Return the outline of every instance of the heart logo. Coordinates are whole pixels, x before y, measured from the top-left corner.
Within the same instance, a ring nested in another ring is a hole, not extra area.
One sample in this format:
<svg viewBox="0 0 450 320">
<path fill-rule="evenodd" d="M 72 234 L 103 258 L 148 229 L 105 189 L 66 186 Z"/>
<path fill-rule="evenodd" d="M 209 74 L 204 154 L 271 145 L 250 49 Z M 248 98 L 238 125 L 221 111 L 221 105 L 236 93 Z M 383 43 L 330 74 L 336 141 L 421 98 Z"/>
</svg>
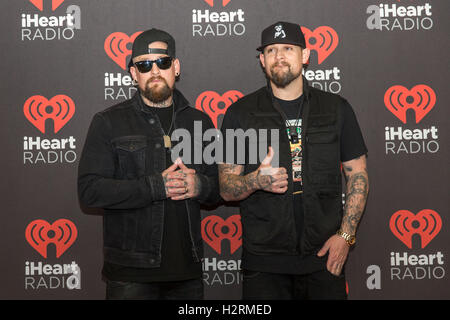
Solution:
<svg viewBox="0 0 450 320">
<path fill-rule="evenodd" d="M 223 116 L 226 112 L 229 106 L 240 98 L 244 95 L 242 93 L 236 90 L 230 90 L 221 96 L 217 92 L 211 91 L 206 91 L 200 94 L 196 100 L 195 105 L 197 109 L 204 112 L 208 114 L 213 122 L 214 125 L 217 129 L 218 125 L 219 116 Z"/>
<path fill-rule="evenodd" d="M 29 98 L 26 101 L 23 108 L 24 114 L 28 121 L 34 125 L 39 130 L 43 133 L 45 133 L 45 123 L 47 119 L 52 119 L 54 123 L 54 133 L 56 133 L 63 128 L 73 116 L 75 112 L 75 103 L 71 98 L 65 95 L 57 95 L 49 100 L 43 96 L 37 95 Z"/>
<path fill-rule="evenodd" d="M 132 52 L 131 48 L 126 47 L 133 43 L 137 36 L 143 32 L 141 31 L 135 33 L 130 37 L 124 33 L 118 32 L 113 33 L 107 37 L 104 43 L 104 49 L 107 55 L 118 65 L 124 70 L 128 69 L 127 68 L 127 58 Z"/>
<path fill-rule="evenodd" d="M 77 237 L 77 228 L 70 220 L 64 219 L 59 219 L 51 225 L 46 220 L 34 220 L 28 225 L 25 231 L 25 235 L 26 239 L 31 246 L 45 258 L 47 258 L 47 246 L 52 243 L 56 245 L 56 257 L 58 258 L 73 244 Z"/>
<path fill-rule="evenodd" d="M 43 0 L 29 0 L 33 5 L 41 11 L 43 11 Z M 52 11 L 56 10 L 65 0 L 52 0 Z"/>
<path fill-rule="evenodd" d="M 212 7 L 214 7 L 214 0 L 204 0 L 206 3 Z M 222 0 L 222 3 L 223 7 L 224 7 L 229 4 L 230 1 L 231 3 L 231 0 Z"/>
<path fill-rule="evenodd" d="M 317 28 L 313 31 L 305 27 L 301 27 L 302 30 L 305 36 L 306 46 L 311 50 L 316 50 L 318 57 L 318 64 L 321 64 L 336 48 L 339 42 L 339 38 L 337 32 L 332 28 L 328 26 L 322 26 Z"/>
<path fill-rule="evenodd" d="M 407 118 L 406 114 L 408 109 L 414 110 L 415 112 L 416 123 L 418 123 L 434 108 L 436 101 L 436 95 L 433 89 L 426 85 L 420 84 L 422 85 L 417 85 L 410 90 L 400 85 L 396 85 L 389 88 L 384 95 L 384 101 L 386 108 L 405 124 L 406 124 Z"/>
<path fill-rule="evenodd" d="M 429 209 L 424 209 L 415 215 L 407 210 L 401 210 L 394 213 L 390 220 L 390 228 L 393 234 L 409 248 L 412 249 L 412 235 L 419 234 L 421 238 L 421 249 L 425 248 L 430 242 L 440 231 L 442 227 L 442 220 L 438 213 Z"/>
<path fill-rule="evenodd" d="M 202 220 L 201 227 L 202 236 L 205 242 L 213 249 L 219 254 L 221 254 L 221 244 L 224 239 L 228 239 L 230 243 L 230 253 L 232 254 L 240 248 L 242 244 L 242 232 L 241 219 L 240 215 L 233 215 L 229 217 L 225 220 L 220 217 L 215 215 L 211 215 Z"/>
</svg>

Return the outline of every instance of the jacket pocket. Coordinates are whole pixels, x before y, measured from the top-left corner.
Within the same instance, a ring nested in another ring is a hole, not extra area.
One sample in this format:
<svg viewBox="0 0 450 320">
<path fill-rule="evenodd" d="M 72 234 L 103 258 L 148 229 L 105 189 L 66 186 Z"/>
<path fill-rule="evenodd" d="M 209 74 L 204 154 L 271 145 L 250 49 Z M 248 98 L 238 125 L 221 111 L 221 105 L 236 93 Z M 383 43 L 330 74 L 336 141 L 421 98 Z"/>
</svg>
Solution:
<svg viewBox="0 0 450 320">
<path fill-rule="evenodd" d="M 304 254 L 310 254 L 318 251 L 331 236 L 334 235 L 339 228 L 342 222 L 342 194 L 335 189 L 323 189 L 319 191 L 308 195 L 309 199 L 306 204 L 305 218 L 304 220 L 305 226 L 303 236 L 303 245 L 302 249 Z"/>
<path fill-rule="evenodd" d="M 337 134 L 334 132 L 324 132 L 316 133 L 318 132 L 314 133 L 309 133 L 307 136 L 307 142 L 314 144 L 323 144 L 332 143 L 336 141 L 337 139 Z"/>
<path fill-rule="evenodd" d="M 311 168 L 315 170 L 335 170 L 339 166 L 340 162 L 340 146 L 338 142 L 338 136 L 336 132 L 322 132 L 318 133 L 308 133 L 306 137 L 306 141 L 307 155 Z"/>
<path fill-rule="evenodd" d="M 293 215 L 289 214 L 290 211 L 286 201 L 293 201 L 290 196 L 284 196 L 262 191 L 258 191 L 245 200 L 241 205 L 241 212 L 246 212 L 241 214 L 241 218 L 243 229 L 243 238 L 246 249 L 254 253 L 263 251 L 266 253 L 289 252 L 294 243 L 293 241 L 295 233 L 295 226 L 293 222 Z"/>
<path fill-rule="evenodd" d="M 113 146 L 117 155 L 118 162 L 119 166 L 119 177 L 126 179 L 135 179 L 145 175 L 145 171 L 146 155 L 148 144 L 146 136 L 139 136 L 125 136 L 117 138 L 112 141 Z"/>
</svg>

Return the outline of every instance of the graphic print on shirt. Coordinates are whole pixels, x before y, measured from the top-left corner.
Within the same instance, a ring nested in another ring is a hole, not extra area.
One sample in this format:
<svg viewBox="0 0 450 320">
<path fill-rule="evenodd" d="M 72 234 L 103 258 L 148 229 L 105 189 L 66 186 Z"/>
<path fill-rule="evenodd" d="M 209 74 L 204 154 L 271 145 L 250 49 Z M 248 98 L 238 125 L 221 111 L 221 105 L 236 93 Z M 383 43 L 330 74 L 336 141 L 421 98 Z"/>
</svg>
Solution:
<svg viewBox="0 0 450 320">
<path fill-rule="evenodd" d="M 286 126 L 288 136 L 290 141 L 290 145 L 292 166 L 292 170 L 294 186 L 294 193 L 301 191 L 302 179 L 301 173 L 302 171 L 302 151 L 301 130 L 302 119 L 292 119 L 287 121 Z"/>
</svg>

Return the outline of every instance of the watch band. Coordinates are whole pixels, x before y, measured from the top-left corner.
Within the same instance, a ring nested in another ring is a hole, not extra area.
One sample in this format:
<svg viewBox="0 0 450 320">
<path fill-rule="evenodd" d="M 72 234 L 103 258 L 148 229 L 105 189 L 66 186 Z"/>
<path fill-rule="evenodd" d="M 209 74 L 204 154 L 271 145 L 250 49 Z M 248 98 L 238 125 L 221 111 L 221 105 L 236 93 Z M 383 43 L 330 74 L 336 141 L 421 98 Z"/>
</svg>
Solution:
<svg viewBox="0 0 450 320">
<path fill-rule="evenodd" d="M 342 237 L 346 241 L 349 246 L 351 246 L 355 244 L 356 239 L 355 235 L 351 235 L 342 231 L 343 230 L 338 230 L 336 234 Z"/>
</svg>

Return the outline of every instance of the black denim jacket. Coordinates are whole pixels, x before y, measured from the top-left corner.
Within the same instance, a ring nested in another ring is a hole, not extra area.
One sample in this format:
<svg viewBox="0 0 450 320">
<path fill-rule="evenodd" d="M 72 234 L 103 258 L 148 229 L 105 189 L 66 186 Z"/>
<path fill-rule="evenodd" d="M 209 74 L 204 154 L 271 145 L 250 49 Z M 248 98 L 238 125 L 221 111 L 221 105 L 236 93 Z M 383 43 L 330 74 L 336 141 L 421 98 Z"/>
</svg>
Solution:
<svg viewBox="0 0 450 320">
<path fill-rule="evenodd" d="M 105 261 L 130 267 L 149 268 L 161 266 L 161 249 L 164 221 L 164 201 L 166 194 L 163 179 L 161 174 L 166 168 L 166 157 L 170 156 L 170 152 L 164 148 L 163 133 L 159 119 L 143 102 L 138 91 L 133 98 L 96 114 L 91 123 L 79 164 L 78 179 L 78 195 L 82 206 L 104 209 L 103 221 L 104 257 Z M 216 164 L 209 165 L 203 164 L 186 165 L 196 170 L 201 182 L 201 193 L 195 200 L 191 199 L 185 200 L 189 223 L 193 257 L 197 262 L 202 256 L 202 248 L 200 204 L 212 205 L 220 201 Z M 183 128 L 191 133 L 191 144 L 205 143 L 194 138 L 194 121 L 201 122 L 203 131 L 214 127 L 209 117 L 200 111 L 190 107 L 187 101 L 179 91 L 175 90 L 173 95 L 175 106 L 175 128 Z"/>
</svg>

